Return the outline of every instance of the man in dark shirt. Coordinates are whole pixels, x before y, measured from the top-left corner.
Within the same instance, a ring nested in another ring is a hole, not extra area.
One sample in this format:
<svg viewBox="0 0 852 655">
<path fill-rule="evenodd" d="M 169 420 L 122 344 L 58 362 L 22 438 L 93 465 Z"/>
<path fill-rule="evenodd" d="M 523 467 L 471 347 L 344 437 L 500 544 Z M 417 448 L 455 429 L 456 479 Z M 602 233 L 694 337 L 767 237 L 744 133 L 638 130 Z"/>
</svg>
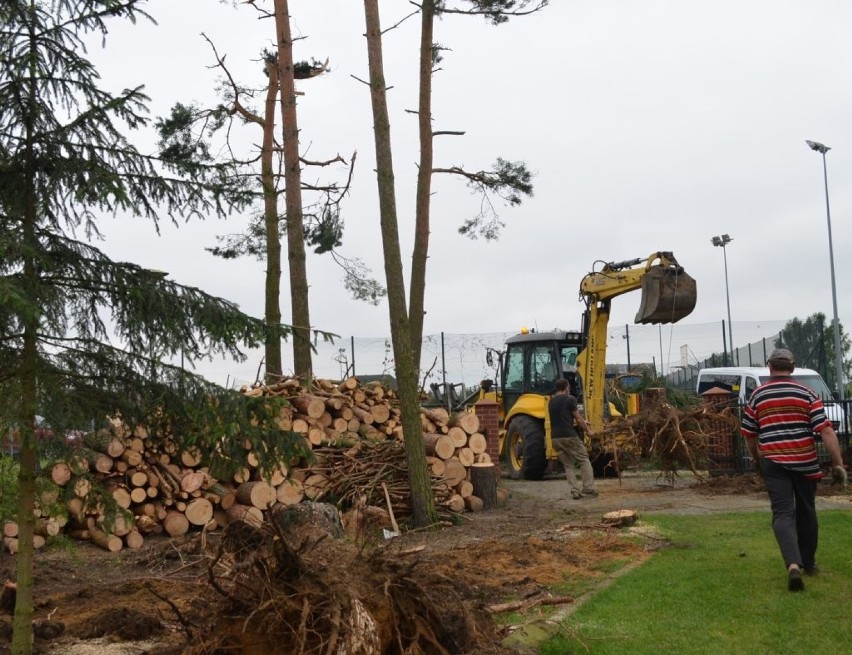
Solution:
<svg viewBox="0 0 852 655">
<path fill-rule="evenodd" d="M 595 489 L 593 471 L 583 439 L 576 429 L 578 425 L 588 436 L 593 436 L 591 428 L 579 411 L 576 398 L 570 394 L 568 380 L 561 378 L 555 382 L 555 392 L 548 404 L 553 446 L 557 453 L 558 458 L 565 468 L 573 499 L 579 499 L 585 496 L 595 497 L 599 494 Z M 579 473 L 582 485 L 576 481 Z"/>
<path fill-rule="evenodd" d="M 770 379 L 753 392 L 743 413 L 742 434 L 751 455 L 759 465 L 771 503 L 773 529 L 788 572 L 788 588 L 792 591 L 804 590 L 802 571 L 811 575 L 816 571 L 815 556 L 818 538 L 818 525 L 815 504 L 816 483 L 822 478 L 814 434 L 818 433 L 832 461 L 832 476 L 843 486 L 847 481 L 837 437 L 831 423 L 826 416 L 821 399 L 809 388 L 796 382 L 791 375 L 795 367 L 793 355 L 788 349 L 774 349 L 768 360 Z"/>
</svg>

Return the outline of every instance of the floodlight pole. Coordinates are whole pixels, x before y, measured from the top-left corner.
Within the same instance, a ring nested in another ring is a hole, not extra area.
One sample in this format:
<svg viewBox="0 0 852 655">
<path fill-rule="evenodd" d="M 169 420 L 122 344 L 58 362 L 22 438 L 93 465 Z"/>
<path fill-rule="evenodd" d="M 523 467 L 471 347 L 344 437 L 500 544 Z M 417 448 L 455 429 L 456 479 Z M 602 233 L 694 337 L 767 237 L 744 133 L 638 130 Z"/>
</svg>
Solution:
<svg viewBox="0 0 852 655">
<path fill-rule="evenodd" d="M 806 144 L 813 150 L 821 154 L 823 164 L 825 197 L 828 233 L 832 298 L 833 308 L 833 328 L 836 376 L 838 391 L 841 401 L 846 397 L 842 358 L 840 327 L 838 315 L 836 284 L 834 259 L 827 176 L 826 152 L 832 148 L 826 146 L 822 143 L 806 140 Z"/>
<path fill-rule="evenodd" d="M 729 347 L 731 352 L 731 365 L 738 364 L 738 356 L 734 362 L 735 355 L 735 351 L 733 343 L 732 328 L 728 274 L 726 251 L 726 245 L 733 240 L 727 233 L 722 235 L 712 237 L 711 242 L 715 246 L 722 247 L 723 251 L 724 266 L 727 310 Z"/>
</svg>

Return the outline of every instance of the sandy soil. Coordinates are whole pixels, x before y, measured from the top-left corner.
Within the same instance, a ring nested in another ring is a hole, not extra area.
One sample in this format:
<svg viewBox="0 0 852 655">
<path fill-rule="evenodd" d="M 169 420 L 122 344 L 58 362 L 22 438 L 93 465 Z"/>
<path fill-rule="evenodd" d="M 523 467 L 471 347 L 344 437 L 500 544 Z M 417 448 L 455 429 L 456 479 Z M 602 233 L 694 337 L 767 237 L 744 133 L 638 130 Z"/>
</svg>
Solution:
<svg viewBox="0 0 852 655">
<path fill-rule="evenodd" d="M 357 582 L 405 564 L 405 579 L 414 580 L 414 591 L 434 588 L 438 597 L 449 588 L 475 619 L 475 635 L 460 652 L 505 653 L 499 644 L 504 630 L 488 618 L 487 606 L 510 599 L 534 599 L 568 576 L 603 582 L 613 568 L 648 557 L 649 546 L 601 523 L 602 514 L 617 509 L 634 509 L 643 517 L 657 512 L 708 513 L 734 511 L 768 511 L 768 500 L 756 475 L 710 478 L 700 483 L 690 474 L 668 480 L 653 473 L 627 473 L 620 479 L 597 480 L 600 497 L 571 500 L 566 481 L 555 477 L 541 482 L 501 481 L 512 492 L 505 508 L 462 515 L 458 524 L 434 531 L 408 532 L 395 539 L 361 548 L 337 543 L 322 562 L 327 575 L 354 588 Z M 202 652 L 187 646 L 211 629 L 209 622 L 221 608 L 219 596 L 208 585 L 208 568 L 222 535 L 196 533 L 181 539 L 149 538 L 141 550 L 110 554 L 87 543 L 77 543 L 72 550 L 49 550 L 36 554 L 36 652 L 57 655 L 132 655 Z M 818 498 L 819 506 L 852 508 L 852 494 L 821 485 Z M 8 652 L 12 617 L 0 616 L 0 655 Z M 0 579 L 14 579 L 14 558 L 7 554 L 0 555 Z M 293 652 L 284 645 L 278 653 Z M 358 592 L 367 599 L 368 589 Z"/>
</svg>

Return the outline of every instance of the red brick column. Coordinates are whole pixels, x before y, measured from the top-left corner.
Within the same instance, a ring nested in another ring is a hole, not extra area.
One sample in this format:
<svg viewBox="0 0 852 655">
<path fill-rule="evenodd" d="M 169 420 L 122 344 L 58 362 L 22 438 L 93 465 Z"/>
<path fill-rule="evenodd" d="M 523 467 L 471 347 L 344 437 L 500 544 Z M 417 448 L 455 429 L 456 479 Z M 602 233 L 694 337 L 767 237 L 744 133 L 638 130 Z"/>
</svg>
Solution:
<svg viewBox="0 0 852 655">
<path fill-rule="evenodd" d="M 486 437 L 487 443 L 487 452 L 497 467 L 499 467 L 499 403 L 489 400 L 480 400 L 474 406 L 475 413 L 479 420 L 480 426 L 480 432 Z"/>
</svg>

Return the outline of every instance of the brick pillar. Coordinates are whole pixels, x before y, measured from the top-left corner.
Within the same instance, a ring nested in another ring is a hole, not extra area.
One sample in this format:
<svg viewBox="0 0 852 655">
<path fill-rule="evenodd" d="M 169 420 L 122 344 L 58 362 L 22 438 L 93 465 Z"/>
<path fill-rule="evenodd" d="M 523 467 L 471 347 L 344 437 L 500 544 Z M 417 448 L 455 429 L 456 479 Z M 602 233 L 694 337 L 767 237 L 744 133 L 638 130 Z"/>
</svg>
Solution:
<svg viewBox="0 0 852 655">
<path fill-rule="evenodd" d="M 487 443 L 487 447 L 486 451 L 489 455 L 494 463 L 498 471 L 500 466 L 499 461 L 500 457 L 499 448 L 499 403 L 489 400 L 480 400 L 474 406 L 475 413 L 479 420 L 480 426 L 480 432 L 486 437 Z"/>
</svg>

